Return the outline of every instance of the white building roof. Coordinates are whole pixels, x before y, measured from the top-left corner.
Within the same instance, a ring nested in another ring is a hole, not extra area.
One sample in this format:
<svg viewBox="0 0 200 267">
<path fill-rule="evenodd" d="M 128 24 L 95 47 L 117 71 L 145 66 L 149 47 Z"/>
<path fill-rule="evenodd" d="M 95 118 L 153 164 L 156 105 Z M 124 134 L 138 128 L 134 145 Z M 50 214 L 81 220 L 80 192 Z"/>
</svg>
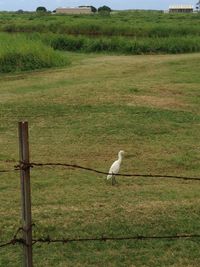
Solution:
<svg viewBox="0 0 200 267">
<path fill-rule="evenodd" d="M 193 9 L 193 5 L 171 5 L 170 4 L 169 9 Z"/>
<path fill-rule="evenodd" d="M 92 9 L 89 7 L 59 7 L 56 9 L 73 9 L 71 10 L 76 9 Z"/>
</svg>

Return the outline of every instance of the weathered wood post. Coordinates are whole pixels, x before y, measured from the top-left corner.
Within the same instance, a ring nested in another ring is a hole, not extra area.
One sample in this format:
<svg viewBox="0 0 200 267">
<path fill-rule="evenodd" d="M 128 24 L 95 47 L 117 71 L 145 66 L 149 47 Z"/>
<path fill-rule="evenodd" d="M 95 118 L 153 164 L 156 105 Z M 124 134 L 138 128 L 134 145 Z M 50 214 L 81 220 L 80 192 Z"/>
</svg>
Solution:
<svg viewBox="0 0 200 267">
<path fill-rule="evenodd" d="M 21 166 L 20 170 L 21 192 L 22 217 L 23 239 L 25 243 L 23 245 L 23 255 L 24 267 L 31 267 L 33 266 L 32 255 L 32 227 L 31 204 L 31 195 L 30 180 L 29 151 L 28 128 L 28 122 L 19 122 L 18 124 L 19 140 L 19 154 L 20 166 Z"/>
</svg>

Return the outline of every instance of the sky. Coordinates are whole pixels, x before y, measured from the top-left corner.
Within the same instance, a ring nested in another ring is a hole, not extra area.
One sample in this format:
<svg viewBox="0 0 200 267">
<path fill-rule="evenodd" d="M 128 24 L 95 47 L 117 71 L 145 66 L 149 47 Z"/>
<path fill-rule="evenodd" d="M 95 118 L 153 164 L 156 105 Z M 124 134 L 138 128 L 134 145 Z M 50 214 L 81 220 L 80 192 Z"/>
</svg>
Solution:
<svg viewBox="0 0 200 267">
<path fill-rule="evenodd" d="M 188 0 L 156 0 L 152 1 L 148 0 L 16 0 L 0 0 L 0 10 L 15 11 L 21 9 L 28 11 L 34 11 L 39 6 L 43 6 L 52 11 L 53 10 L 58 7 L 76 7 L 80 5 L 92 5 L 98 8 L 103 5 L 107 5 L 113 9 L 151 9 L 164 10 L 168 9 L 169 5 L 176 4 L 190 4 L 195 5 L 198 0 L 194 1 Z"/>
</svg>

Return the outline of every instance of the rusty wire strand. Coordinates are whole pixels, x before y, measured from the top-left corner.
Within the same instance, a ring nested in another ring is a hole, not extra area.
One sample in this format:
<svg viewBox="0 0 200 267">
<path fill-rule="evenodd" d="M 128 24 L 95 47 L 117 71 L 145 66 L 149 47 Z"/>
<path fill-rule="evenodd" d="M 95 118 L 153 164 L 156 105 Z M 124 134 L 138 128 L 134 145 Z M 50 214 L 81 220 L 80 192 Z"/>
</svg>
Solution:
<svg viewBox="0 0 200 267">
<path fill-rule="evenodd" d="M 81 242 L 100 241 L 112 241 L 139 240 L 152 240 L 165 239 L 163 240 L 170 239 L 174 240 L 177 239 L 187 239 L 200 238 L 200 235 L 198 234 L 194 234 L 190 235 L 188 234 L 182 234 L 184 235 L 179 235 L 159 236 L 142 236 L 144 235 L 129 236 L 123 237 L 125 236 L 119 237 L 113 237 L 103 236 L 99 237 L 79 238 L 67 238 L 57 239 L 53 239 L 48 236 L 44 238 L 35 239 L 31 240 L 33 241 L 33 244 L 40 243 L 49 243 L 47 244 L 54 243 L 61 243 L 66 244 L 64 243 Z"/>
<path fill-rule="evenodd" d="M 13 172 L 21 170 L 24 170 L 28 168 L 39 167 L 65 167 L 75 169 L 73 170 L 78 169 L 105 175 L 112 175 L 112 173 L 110 173 L 91 168 L 82 166 L 76 164 L 60 163 L 38 163 L 34 162 L 28 163 L 20 161 L 19 164 L 15 165 L 13 170 L 0 170 L 0 173 L 6 173 Z M 175 175 L 152 174 L 143 174 L 137 173 L 131 174 L 123 173 L 125 174 L 119 173 L 117 174 L 115 174 L 115 176 L 126 177 L 131 177 L 156 178 L 161 178 L 172 179 L 187 180 L 200 181 L 200 177 L 179 176 Z M 17 161 L 13 161 L 11 162 L 15 162 Z"/>
<path fill-rule="evenodd" d="M 193 239 L 200 239 L 200 234 L 182 234 L 178 235 L 158 236 L 147 236 L 141 235 L 131 236 L 127 236 L 111 237 L 102 235 L 101 237 L 78 238 L 64 238 L 54 239 L 49 236 L 36 239 L 37 238 L 32 238 L 32 245 L 36 244 L 37 243 L 42 243 L 46 244 L 57 243 L 65 244 L 75 242 L 95 242 L 95 241 L 99 242 L 104 241 L 104 242 L 109 241 L 125 241 L 136 240 L 140 241 L 151 240 L 164 240 Z M 25 241 L 25 240 L 21 238 L 17 238 L 17 235 L 20 230 L 24 230 L 20 227 L 17 232 L 12 239 L 2 244 L 0 244 L 0 248 L 1 248 L 12 245 L 21 244 L 28 246 Z"/>
<path fill-rule="evenodd" d="M 0 243 L 0 248 L 1 248 L 12 245 L 19 244 L 24 244 L 24 240 L 21 238 L 14 238 L 16 239 L 11 239 L 11 240 L 5 243 L 1 244 Z"/>
<path fill-rule="evenodd" d="M 46 167 L 44 166 L 51 167 L 58 167 L 58 166 L 71 168 L 75 169 L 79 169 L 105 175 L 112 175 L 112 173 L 101 171 L 91 168 L 85 167 L 78 165 L 74 164 L 62 163 L 38 163 L 32 162 L 30 163 L 20 162 L 20 164 L 15 166 L 16 171 L 17 170 L 25 168 L 42 167 Z M 200 181 L 200 178 L 198 177 L 177 176 L 171 175 L 166 175 L 148 174 L 138 174 L 134 173 L 136 174 L 115 174 L 116 176 L 127 177 L 135 177 L 154 178 L 159 178 L 174 179 L 189 180 Z"/>
</svg>

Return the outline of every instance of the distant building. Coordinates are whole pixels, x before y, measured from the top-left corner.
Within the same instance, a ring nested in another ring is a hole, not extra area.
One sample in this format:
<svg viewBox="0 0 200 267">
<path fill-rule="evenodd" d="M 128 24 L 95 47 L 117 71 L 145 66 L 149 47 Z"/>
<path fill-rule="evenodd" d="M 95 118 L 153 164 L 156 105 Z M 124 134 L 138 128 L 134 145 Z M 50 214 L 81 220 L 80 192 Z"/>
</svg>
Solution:
<svg viewBox="0 0 200 267">
<path fill-rule="evenodd" d="M 63 8 L 59 7 L 61 8 L 57 8 L 55 11 L 56 14 L 91 14 L 92 12 L 92 11 L 91 7 L 85 7 L 69 8 Z"/>
<path fill-rule="evenodd" d="M 169 6 L 169 13 L 193 13 L 194 10 L 192 5 L 171 5 L 173 6 Z"/>
</svg>

